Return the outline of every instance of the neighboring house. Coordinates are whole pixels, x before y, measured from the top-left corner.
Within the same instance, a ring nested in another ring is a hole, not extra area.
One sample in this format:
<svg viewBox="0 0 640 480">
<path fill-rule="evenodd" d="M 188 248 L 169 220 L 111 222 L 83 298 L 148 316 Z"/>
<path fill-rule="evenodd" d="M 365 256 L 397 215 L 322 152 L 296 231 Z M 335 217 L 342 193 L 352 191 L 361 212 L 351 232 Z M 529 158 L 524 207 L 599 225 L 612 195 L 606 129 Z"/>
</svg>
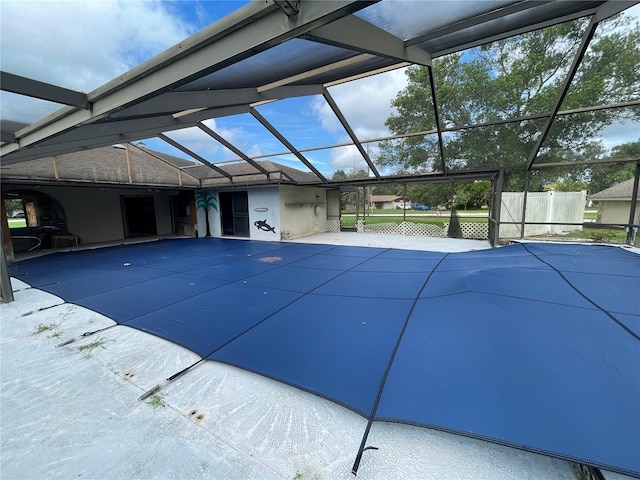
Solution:
<svg viewBox="0 0 640 480">
<path fill-rule="evenodd" d="M 598 206 L 598 215 L 597 222 L 605 224 L 628 224 L 630 212 L 634 179 L 630 179 L 589 196 L 590 201 L 597 202 Z M 640 200 L 636 199 L 636 207 L 634 225 L 640 223 Z"/>
<path fill-rule="evenodd" d="M 12 237 L 40 237 L 54 226 L 81 239 L 82 244 L 115 241 L 132 237 L 171 235 L 227 236 L 269 240 L 287 239 L 326 231 L 329 215 L 339 215 L 339 191 L 322 186 L 315 175 L 269 161 L 226 163 L 214 168 L 135 145 L 126 144 L 100 148 L 1 166 L 2 198 L 10 216 L 25 217 L 22 222 L 13 218 L 9 224 Z M 51 219 L 51 205 L 55 206 L 58 220 Z"/>
<path fill-rule="evenodd" d="M 403 209 L 411 209 L 411 201 L 407 198 L 403 196 L 391 195 L 370 195 L 370 204 L 373 209 L 394 209 L 398 208 Z"/>
</svg>

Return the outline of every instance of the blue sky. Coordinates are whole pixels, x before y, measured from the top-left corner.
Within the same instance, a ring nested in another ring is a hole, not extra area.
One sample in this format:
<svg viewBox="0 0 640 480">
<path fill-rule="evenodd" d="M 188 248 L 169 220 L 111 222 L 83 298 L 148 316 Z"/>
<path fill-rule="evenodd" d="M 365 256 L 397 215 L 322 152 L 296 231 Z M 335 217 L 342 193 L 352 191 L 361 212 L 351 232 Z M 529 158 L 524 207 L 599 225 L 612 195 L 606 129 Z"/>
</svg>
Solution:
<svg viewBox="0 0 640 480">
<path fill-rule="evenodd" d="M 194 26 L 198 30 L 203 28 L 249 3 L 250 0 L 171 0 L 161 2 L 170 13 L 183 19 L 187 23 Z"/>
</svg>

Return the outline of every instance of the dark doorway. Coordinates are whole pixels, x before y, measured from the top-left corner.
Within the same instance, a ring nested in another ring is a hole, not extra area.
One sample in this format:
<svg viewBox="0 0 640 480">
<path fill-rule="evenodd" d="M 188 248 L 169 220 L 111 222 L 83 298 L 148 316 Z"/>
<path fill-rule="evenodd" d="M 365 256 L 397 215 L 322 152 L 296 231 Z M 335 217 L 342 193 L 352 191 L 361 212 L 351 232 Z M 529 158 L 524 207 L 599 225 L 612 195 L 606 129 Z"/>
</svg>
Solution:
<svg viewBox="0 0 640 480">
<path fill-rule="evenodd" d="M 156 217 L 155 213 L 154 196 L 121 196 L 121 201 L 125 238 L 144 236 L 157 235 Z"/>
<path fill-rule="evenodd" d="M 222 234 L 225 236 L 250 237 L 249 222 L 248 193 L 245 190 L 240 192 L 223 192 L 219 193 L 220 203 Z"/>
<path fill-rule="evenodd" d="M 196 213 L 195 212 L 195 203 L 194 192 L 190 191 L 182 191 L 178 194 L 170 197 L 171 201 L 170 205 L 171 209 L 172 227 L 172 233 L 183 235 L 192 235 L 193 233 Z"/>
</svg>

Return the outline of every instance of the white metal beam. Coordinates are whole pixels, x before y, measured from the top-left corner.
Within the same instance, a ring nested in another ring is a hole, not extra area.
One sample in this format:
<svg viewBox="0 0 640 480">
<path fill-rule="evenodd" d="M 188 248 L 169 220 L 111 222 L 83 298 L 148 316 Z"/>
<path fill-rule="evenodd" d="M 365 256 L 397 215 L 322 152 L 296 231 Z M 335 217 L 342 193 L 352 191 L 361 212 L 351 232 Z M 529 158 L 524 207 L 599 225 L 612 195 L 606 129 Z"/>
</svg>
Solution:
<svg viewBox="0 0 640 480">
<path fill-rule="evenodd" d="M 65 134 L 63 138 L 53 138 L 34 146 L 15 152 L 12 156 L 2 158 L 2 165 L 8 165 L 39 158 L 86 149 L 111 145 L 128 141 L 133 141 L 153 137 L 159 133 L 191 127 L 204 120 L 249 112 L 249 108 L 245 106 L 239 106 L 212 110 L 206 110 L 175 118 L 171 115 L 146 119 L 123 120 L 83 126 Z"/>
</svg>

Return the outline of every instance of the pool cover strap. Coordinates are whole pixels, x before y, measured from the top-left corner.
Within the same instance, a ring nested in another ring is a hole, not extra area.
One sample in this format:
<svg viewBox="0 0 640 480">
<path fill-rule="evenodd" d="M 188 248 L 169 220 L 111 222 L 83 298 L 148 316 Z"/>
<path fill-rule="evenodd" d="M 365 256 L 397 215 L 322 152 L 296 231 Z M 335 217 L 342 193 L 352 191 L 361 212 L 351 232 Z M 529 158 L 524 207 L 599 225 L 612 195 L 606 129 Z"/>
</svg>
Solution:
<svg viewBox="0 0 640 480">
<path fill-rule="evenodd" d="M 352 467 L 352 473 L 356 476 L 364 451 L 370 449 L 379 449 L 376 447 L 365 447 L 372 425 L 375 419 L 379 403 L 383 393 L 386 382 L 397 352 L 402 340 L 415 307 L 419 299 L 427 284 L 440 264 L 444 261 L 448 254 L 445 254 L 429 274 L 415 298 L 410 310 L 405 319 L 402 330 L 399 334 L 383 375 L 373 407 L 370 413 L 363 437 L 361 441 L 359 449 Z"/>
</svg>

